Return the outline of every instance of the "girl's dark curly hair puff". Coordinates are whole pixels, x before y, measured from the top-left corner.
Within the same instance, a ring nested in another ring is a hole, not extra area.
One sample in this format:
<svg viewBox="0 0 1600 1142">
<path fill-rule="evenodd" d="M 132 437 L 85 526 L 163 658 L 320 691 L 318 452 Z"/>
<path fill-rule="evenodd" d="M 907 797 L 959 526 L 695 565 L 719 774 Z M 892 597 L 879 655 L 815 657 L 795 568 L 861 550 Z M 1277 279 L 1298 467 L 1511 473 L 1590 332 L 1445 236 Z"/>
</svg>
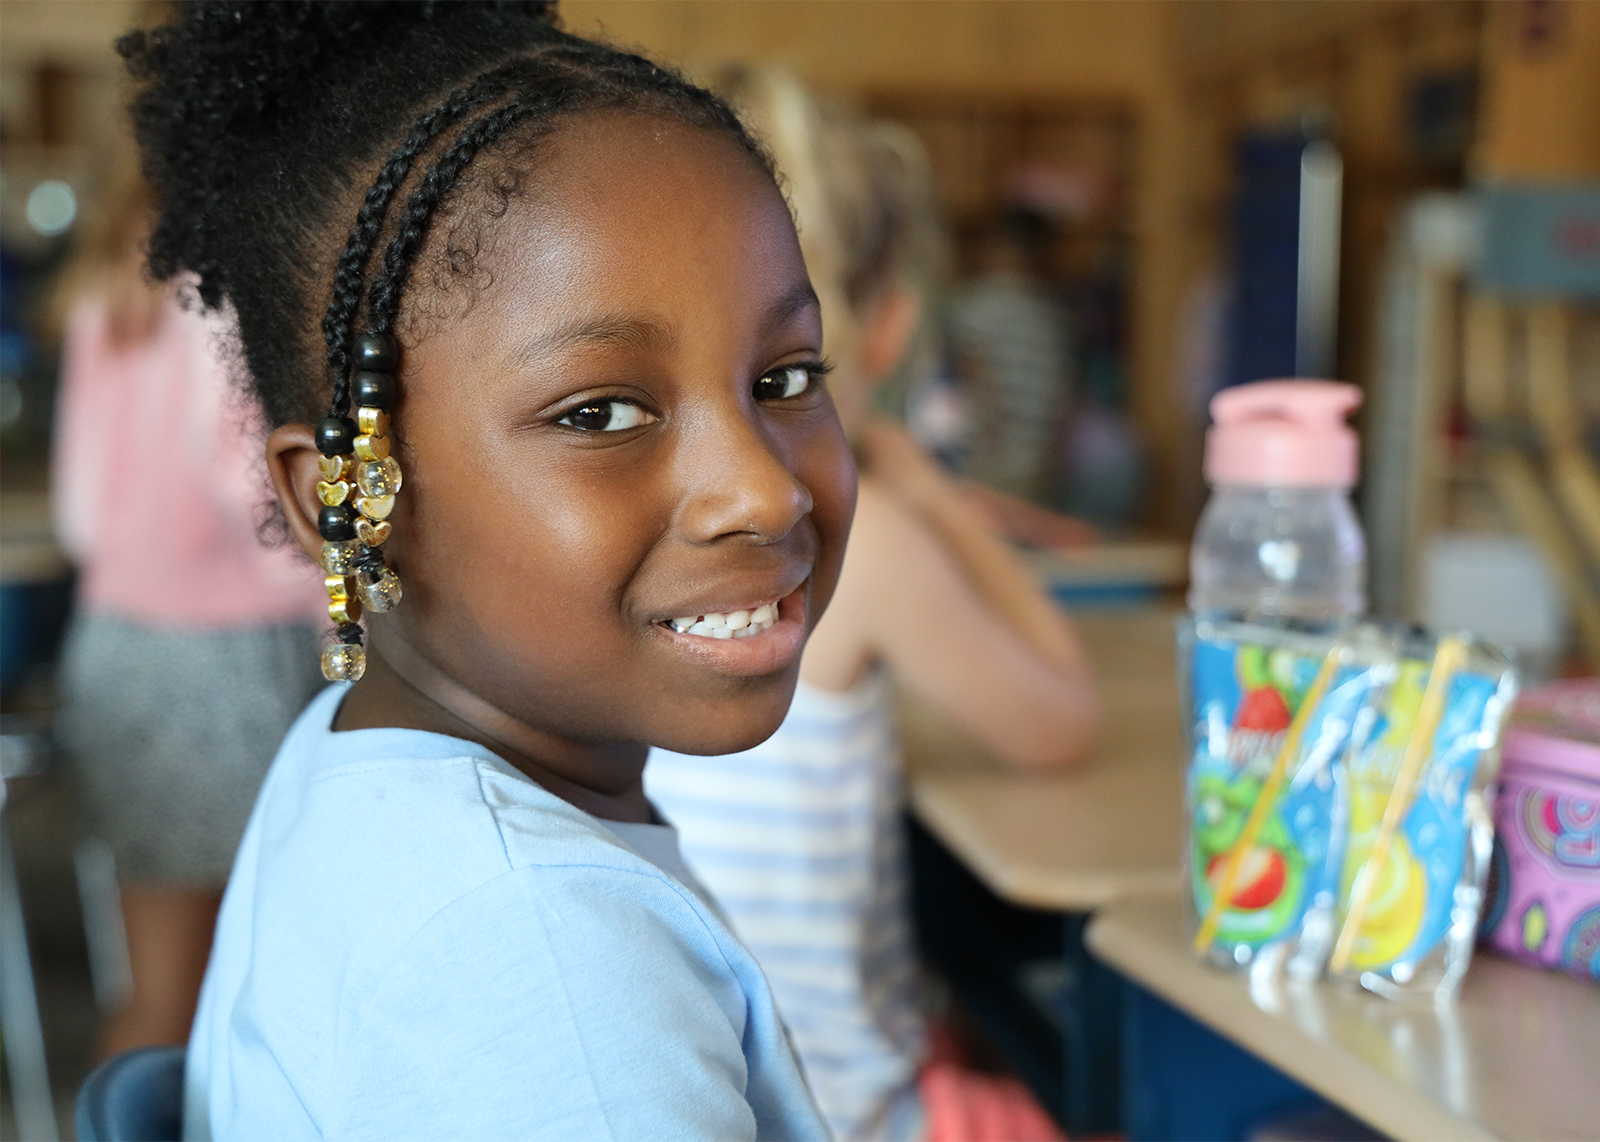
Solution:
<svg viewBox="0 0 1600 1142">
<path fill-rule="evenodd" d="M 643 58 L 568 35 L 554 25 L 554 3 L 470 0 L 206 0 L 181 4 L 171 24 L 123 37 L 117 45 L 138 85 L 131 109 L 146 177 L 156 195 L 158 215 L 149 247 L 149 268 L 158 279 L 193 273 L 204 305 L 233 304 L 250 374 L 271 424 L 313 419 L 331 402 L 336 411 L 347 407 L 350 355 L 364 298 L 369 310 L 364 326 L 383 333 L 393 328 L 416 261 L 428 245 L 431 224 L 477 156 L 512 138 L 538 138 L 575 113 L 617 108 L 663 115 L 728 136 L 772 175 L 771 161 L 721 100 Z M 327 386 L 309 365 L 320 356 L 326 360 Z"/>
</svg>

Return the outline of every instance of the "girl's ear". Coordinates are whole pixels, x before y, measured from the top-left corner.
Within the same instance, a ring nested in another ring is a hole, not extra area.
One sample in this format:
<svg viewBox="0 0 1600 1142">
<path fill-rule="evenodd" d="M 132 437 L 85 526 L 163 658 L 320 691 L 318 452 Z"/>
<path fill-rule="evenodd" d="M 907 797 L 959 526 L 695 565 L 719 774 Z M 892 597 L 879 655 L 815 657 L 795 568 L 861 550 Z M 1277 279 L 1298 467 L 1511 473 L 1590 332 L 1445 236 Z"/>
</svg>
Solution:
<svg viewBox="0 0 1600 1142">
<path fill-rule="evenodd" d="M 863 327 L 861 352 L 862 378 L 870 384 L 884 380 L 898 366 L 906 351 L 921 314 L 921 304 L 914 291 L 896 286 L 883 291 L 871 304 Z"/>
<path fill-rule="evenodd" d="M 304 424 L 287 424 L 275 429 L 266 442 L 266 459 L 269 472 L 287 523 L 293 535 L 310 558 L 318 560 L 323 541 L 316 522 L 322 504 L 315 485 L 323 478 L 318 466 L 319 453 L 316 449 L 312 426 Z"/>
</svg>

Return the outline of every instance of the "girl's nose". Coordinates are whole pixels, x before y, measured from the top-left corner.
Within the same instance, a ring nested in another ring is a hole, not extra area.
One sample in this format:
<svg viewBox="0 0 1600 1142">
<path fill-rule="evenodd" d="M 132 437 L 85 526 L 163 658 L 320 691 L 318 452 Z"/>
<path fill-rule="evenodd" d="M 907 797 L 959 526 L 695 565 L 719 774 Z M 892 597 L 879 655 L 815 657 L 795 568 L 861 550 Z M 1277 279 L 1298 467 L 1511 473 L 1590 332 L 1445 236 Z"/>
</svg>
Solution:
<svg viewBox="0 0 1600 1142">
<path fill-rule="evenodd" d="M 814 507 L 810 490 L 797 479 L 788 462 L 757 427 L 740 416 L 735 422 L 709 425 L 686 435 L 679 460 L 688 487 L 679 519 L 683 535 L 692 543 L 710 543 L 726 537 L 744 537 L 761 544 L 781 540 Z"/>
</svg>

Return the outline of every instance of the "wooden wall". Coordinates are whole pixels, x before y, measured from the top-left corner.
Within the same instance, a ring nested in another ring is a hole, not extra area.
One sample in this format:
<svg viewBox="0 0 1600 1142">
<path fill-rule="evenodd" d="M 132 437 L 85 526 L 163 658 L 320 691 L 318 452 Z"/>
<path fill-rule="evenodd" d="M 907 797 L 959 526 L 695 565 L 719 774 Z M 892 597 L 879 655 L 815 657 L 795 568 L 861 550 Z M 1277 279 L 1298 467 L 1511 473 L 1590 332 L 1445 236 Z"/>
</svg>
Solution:
<svg viewBox="0 0 1600 1142">
<path fill-rule="evenodd" d="M 896 0 L 766 0 L 760 3 L 727 3 L 720 0 L 565 0 L 561 8 L 568 28 L 581 34 L 598 34 L 681 64 L 732 59 L 787 62 L 810 82 L 837 95 L 936 90 L 998 96 L 1065 97 L 1126 102 L 1133 113 L 1138 142 L 1131 207 L 1133 262 L 1129 377 L 1133 409 L 1155 460 L 1153 520 L 1169 517 L 1167 490 L 1181 479 L 1173 466 L 1182 425 L 1170 393 L 1173 317 L 1189 260 L 1184 255 L 1181 90 L 1169 57 L 1172 5 L 1161 0 Z"/>
<path fill-rule="evenodd" d="M 1485 178 L 1553 183 L 1600 179 L 1600 4 L 1590 0 L 1495 3 L 1484 37 L 1485 95 L 1482 132 L 1475 160 L 1476 171 Z"/>
<path fill-rule="evenodd" d="M 1166 380 L 1172 353 L 1170 329 L 1182 277 L 1182 165 L 1186 152 L 1180 90 L 1169 63 L 1171 4 L 1164 0 L 717 0 L 565 0 L 561 7 L 568 28 L 633 45 L 675 62 L 786 59 L 808 80 L 837 94 L 931 89 L 999 96 L 1079 97 L 1126 102 L 1135 114 L 1138 145 L 1131 214 L 1135 258 L 1131 353 L 1134 408 L 1158 463 L 1157 492 L 1172 483 L 1171 457 L 1179 423 L 1172 413 Z M 121 72 L 108 42 L 139 15 L 137 0 L 6 0 L 0 13 L 0 99 L 12 134 L 7 148 L 13 169 L 34 166 L 31 117 L 40 61 L 62 61 L 92 80 L 95 97 L 88 131 L 101 130 L 114 115 L 100 113 Z M 70 149 L 92 156 L 76 139 Z M 75 169 L 80 163 L 76 154 L 64 160 Z"/>
</svg>

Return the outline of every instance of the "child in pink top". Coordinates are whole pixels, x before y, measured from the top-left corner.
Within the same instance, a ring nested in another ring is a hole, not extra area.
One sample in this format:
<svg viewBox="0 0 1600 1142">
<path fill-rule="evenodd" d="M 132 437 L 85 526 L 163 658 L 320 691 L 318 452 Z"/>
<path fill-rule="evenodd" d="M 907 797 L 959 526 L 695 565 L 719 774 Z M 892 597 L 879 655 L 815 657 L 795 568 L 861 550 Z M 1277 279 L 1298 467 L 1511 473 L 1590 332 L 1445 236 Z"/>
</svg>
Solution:
<svg viewBox="0 0 1600 1142">
<path fill-rule="evenodd" d="M 223 356 L 229 323 L 182 308 L 171 288 L 153 288 L 139 276 L 139 239 L 145 222 L 144 196 L 134 193 L 106 221 L 114 239 L 97 260 L 92 236 L 80 261 L 65 332 L 51 485 L 59 540 L 79 569 L 76 610 L 63 653 L 60 737 L 73 758 L 94 827 L 116 854 L 132 971 L 133 993 L 103 1031 L 103 1051 L 187 1039 L 221 891 L 261 779 L 288 725 L 318 687 L 313 617 L 320 609 L 320 578 L 303 555 L 257 537 L 269 492 L 260 442 L 265 434 L 259 411 L 230 380 Z"/>
</svg>

